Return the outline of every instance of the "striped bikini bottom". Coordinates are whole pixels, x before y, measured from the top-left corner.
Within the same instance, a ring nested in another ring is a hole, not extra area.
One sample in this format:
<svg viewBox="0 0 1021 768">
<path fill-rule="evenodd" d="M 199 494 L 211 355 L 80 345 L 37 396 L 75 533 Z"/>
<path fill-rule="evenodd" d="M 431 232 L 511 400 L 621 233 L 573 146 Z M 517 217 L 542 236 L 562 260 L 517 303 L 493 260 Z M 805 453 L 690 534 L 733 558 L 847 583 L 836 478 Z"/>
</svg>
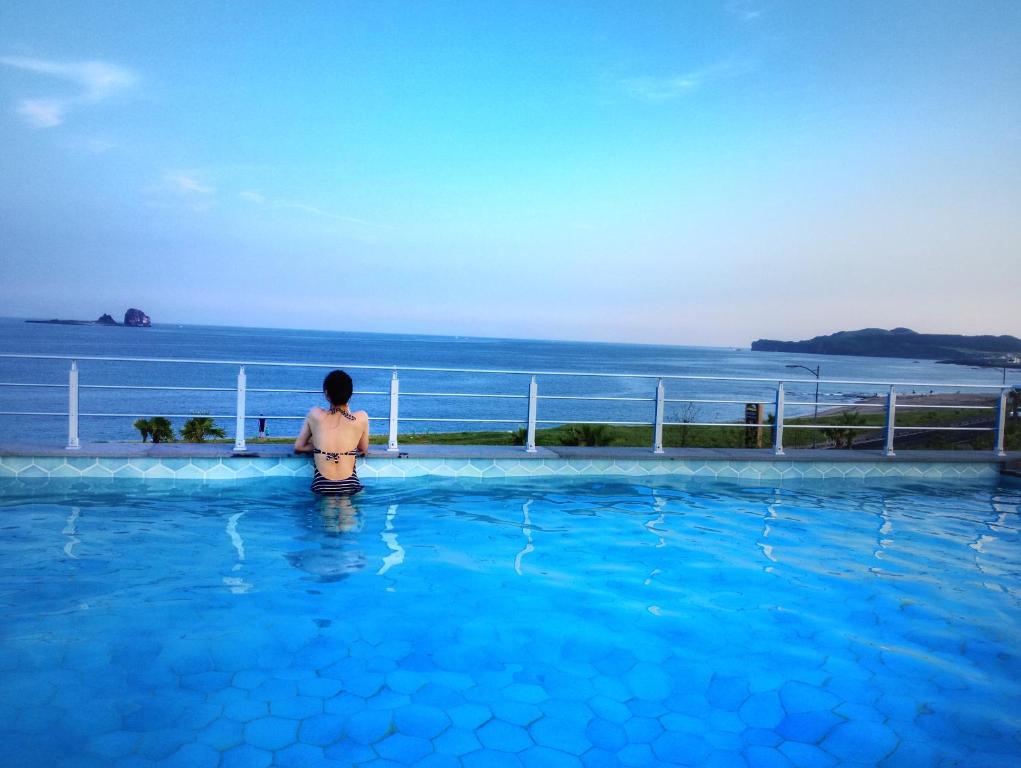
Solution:
<svg viewBox="0 0 1021 768">
<path fill-rule="evenodd" d="M 314 468 L 314 474 L 311 487 L 312 492 L 322 495 L 350 495 L 361 491 L 363 487 L 358 478 L 356 468 L 353 468 L 352 473 L 349 477 L 342 480 L 331 480 L 326 478 L 319 472 L 318 468 Z"/>
</svg>

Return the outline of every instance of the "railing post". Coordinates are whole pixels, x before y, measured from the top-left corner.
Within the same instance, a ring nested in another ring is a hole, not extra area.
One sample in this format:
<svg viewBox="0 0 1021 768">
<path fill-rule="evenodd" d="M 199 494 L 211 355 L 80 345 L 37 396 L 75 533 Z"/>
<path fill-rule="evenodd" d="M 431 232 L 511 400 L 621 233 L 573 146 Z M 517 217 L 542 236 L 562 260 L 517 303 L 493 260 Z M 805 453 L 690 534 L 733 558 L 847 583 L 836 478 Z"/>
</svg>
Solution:
<svg viewBox="0 0 1021 768">
<path fill-rule="evenodd" d="M 886 410 L 885 441 L 885 455 L 891 457 L 895 455 L 894 448 L 895 425 L 896 411 L 896 393 L 894 385 L 890 385 L 887 401 Z"/>
<path fill-rule="evenodd" d="M 244 366 L 240 366 L 237 381 L 237 393 L 236 416 L 234 452 L 241 452 L 246 450 L 245 429 L 246 385 L 246 375 Z"/>
<path fill-rule="evenodd" d="M 653 445 L 652 447 L 653 453 L 660 454 L 664 453 L 663 446 L 663 430 L 665 398 L 665 390 L 663 380 L 659 379 L 657 384 L 656 391 L 655 418 L 654 424 Z"/>
<path fill-rule="evenodd" d="M 399 383 L 397 369 L 395 368 L 392 373 L 390 385 L 389 431 L 387 452 L 399 452 L 398 435 L 399 413 Z"/>
<path fill-rule="evenodd" d="M 776 392 L 775 409 L 774 435 L 773 448 L 775 456 L 780 456 L 784 455 L 783 446 L 783 428 L 784 406 L 784 385 L 782 381 L 778 383 Z"/>
<path fill-rule="evenodd" d="M 526 452 L 532 453 L 536 452 L 535 438 L 536 426 L 537 396 L 537 384 L 536 377 L 532 376 L 529 385 L 528 398 L 527 432 L 526 436 L 525 447 Z"/>
<path fill-rule="evenodd" d="M 1005 457 L 1005 432 L 1007 411 L 1008 389 L 1002 388 L 1000 394 L 997 410 L 997 417 L 996 436 L 994 450 L 996 457 Z"/>
<path fill-rule="evenodd" d="M 76 360 L 72 360 L 69 373 L 68 416 L 68 437 L 67 450 L 76 450 L 80 448 L 79 433 L 79 374 Z"/>
</svg>

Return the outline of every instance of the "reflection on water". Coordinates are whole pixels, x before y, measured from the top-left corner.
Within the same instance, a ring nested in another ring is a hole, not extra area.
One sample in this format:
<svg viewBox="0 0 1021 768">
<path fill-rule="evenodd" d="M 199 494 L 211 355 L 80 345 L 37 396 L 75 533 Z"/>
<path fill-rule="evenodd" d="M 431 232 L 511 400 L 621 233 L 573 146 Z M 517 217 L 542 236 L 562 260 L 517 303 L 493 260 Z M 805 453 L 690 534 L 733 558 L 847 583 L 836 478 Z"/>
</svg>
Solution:
<svg viewBox="0 0 1021 768">
<path fill-rule="evenodd" d="M 339 534 L 360 531 L 362 527 L 362 519 L 355 504 L 350 496 L 324 496 L 317 501 L 318 509 L 324 530 L 333 534 Z"/>
<path fill-rule="evenodd" d="M 774 555 L 773 546 L 765 541 L 769 536 L 772 529 L 770 523 L 778 518 L 777 511 L 777 507 L 781 505 L 781 498 L 778 490 L 774 490 L 772 496 L 772 502 L 767 505 L 767 512 L 763 519 L 762 541 L 757 543 L 763 554 L 771 563 L 776 563 L 777 559 Z M 773 572 L 773 565 L 765 566 L 764 570 L 769 573 Z"/>
<path fill-rule="evenodd" d="M 376 575 L 384 575 L 392 568 L 403 563 L 405 556 L 405 551 L 398 541 L 398 537 L 394 529 L 394 520 L 397 514 L 398 504 L 391 504 L 388 509 L 385 520 L 384 529 L 380 534 L 381 539 L 391 552 L 383 558 L 383 563 Z M 393 584 L 387 587 L 387 591 L 394 591 Z"/>
<path fill-rule="evenodd" d="M 350 537 L 362 530 L 363 522 L 357 506 L 350 496 L 318 497 L 315 508 L 322 528 L 308 539 L 318 542 L 318 547 L 285 554 L 287 559 L 294 567 L 309 573 L 319 582 L 335 582 L 345 579 L 353 573 L 364 568 L 366 563 L 365 555 L 359 550 L 353 549 Z"/>
<path fill-rule="evenodd" d="M 80 516 L 80 508 L 76 506 L 71 508 L 71 512 L 62 531 L 63 534 L 70 538 L 65 544 L 63 550 L 66 555 L 74 559 L 79 559 L 73 550 L 81 542 L 77 535 L 77 521 Z"/>
<path fill-rule="evenodd" d="M 881 560 L 885 555 L 884 550 L 893 545 L 894 541 L 890 537 L 893 532 L 893 524 L 886 498 L 882 499 L 880 510 L 878 513 L 881 520 L 881 524 L 878 530 L 878 535 L 877 539 L 878 547 L 874 552 L 874 557 Z"/>
<path fill-rule="evenodd" d="M 984 522 L 984 525 L 988 532 L 979 532 L 968 546 L 975 552 L 974 559 L 975 567 L 983 576 L 983 584 L 987 589 L 1012 593 L 1017 591 L 1000 582 L 1001 578 L 1009 575 L 998 562 L 996 544 L 1002 536 L 994 534 L 1006 534 L 1008 540 L 1014 533 L 1010 522 L 1017 518 L 1018 506 L 996 493 L 991 499 L 991 507 L 995 516 L 993 520 Z"/>
<path fill-rule="evenodd" d="M 239 512 L 229 516 L 226 528 L 226 532 L 236 553 L 236 561 L 231 570 L 237 572 L 242 569 L 245 558 L 244 541 L 238 529 L 238 522 L 245 513 Z M 223 582 L 233 594 L 245 594 L 254 586 L 239 575 L 223 577 Z"/>
<path fill-rule="evenodd" d="M 667 547 L 665 536 L 661 535 L 666 532 L 666 521 L 665 508 L 668 500 L 663 498 L 653 490 L 652 495 L 654 500 L 652 512 L 657 516 L 652 519 L 648 520 L 643 524 L 645 529 L 657 539 L 656 549 Z M 655 567 L 648 574 L 643 583 L 647 587 L 652 585 L 654 579 L 662 573 L 661 568 Z M 646 607 L 649 613 L 658 616 L 662 616 L 662 608 L 655 604 L 651 604 Z"/>
<path fill-rule="evenodd" d="M 530 499 L 522 505 L 523 520 L 522 527 L 522 531 L 526 539 L 526 545 L 516 555 L 514 561 L 514 569 L 518 575 L 522 575 L 521 563 L 524 556 L 534 551 L 532 539 L 532 532 L 530 516 L 530 508 L 534 500 Z"/>
</svg>

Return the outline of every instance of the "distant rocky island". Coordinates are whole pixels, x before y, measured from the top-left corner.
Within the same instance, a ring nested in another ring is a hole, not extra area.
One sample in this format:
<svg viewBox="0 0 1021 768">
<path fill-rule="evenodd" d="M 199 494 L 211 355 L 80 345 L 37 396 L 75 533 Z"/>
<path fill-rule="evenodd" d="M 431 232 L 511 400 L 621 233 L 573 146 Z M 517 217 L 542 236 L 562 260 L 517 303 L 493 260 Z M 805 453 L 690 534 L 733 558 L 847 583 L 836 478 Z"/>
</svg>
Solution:
<svg viewBox="0 0 1021 768">
<path fill-rule="evenodd" d="M 25 320 L 29 323 L 69 325 L 108 326 L 151 327 L 151 318 L 142 311 L 136 308 L 129 308 L 125 313 L 123 323 L 118 323 L 110 314 L 103 314 L 96 320 L 64 320 L 60 319 L 40 320 Z"/>
<path fill-rule="evenodd" d="M 793 353 L 927 359 L 956 364 L 1016 367 L 1021 367 L 1021 339 L 1007 335 L 995 336 L 991 335 L 923 334 L 903 327 L 891 329 L 869 328 L 853 331 L 843 331 L 802 341 L 785 341 L 762 339 L 754 341 L 751 346 L 752 351 L 788 352 Z"/>
</svg>

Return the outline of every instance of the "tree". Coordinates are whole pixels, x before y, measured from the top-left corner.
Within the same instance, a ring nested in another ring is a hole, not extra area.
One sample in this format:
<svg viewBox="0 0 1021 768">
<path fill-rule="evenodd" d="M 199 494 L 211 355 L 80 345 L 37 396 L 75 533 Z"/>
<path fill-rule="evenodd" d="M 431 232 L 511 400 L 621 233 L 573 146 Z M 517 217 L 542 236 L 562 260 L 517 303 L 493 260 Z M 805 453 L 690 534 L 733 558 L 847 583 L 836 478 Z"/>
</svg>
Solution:
<svg viewBox="0 0 1021 768">
<path fill-rule="evenodd" d="M 223 429 L 216 427 L 214 420 L 210 417 L 203 417 L 197 416 L 186 421 L 181 431 L 182 439 L 189 442 L 204 442 L 205 436 L 223 438 L 227 435 Z"/>
<path fill-rule="evenodd" d="M 170 420 L 164 417 L 154 417 L 149 420 L 151 429 L 152 443 L 169 442 L 174 440 L 174 433 Z"/>
<path fill-rule="evenodd" d="M 140 418 L 133 423 L 133 427 L 141 433 L 143 443 L 147 441 L 148 438 L 153 431 L 151 423 L 149 420 Z"/>
</svg>

